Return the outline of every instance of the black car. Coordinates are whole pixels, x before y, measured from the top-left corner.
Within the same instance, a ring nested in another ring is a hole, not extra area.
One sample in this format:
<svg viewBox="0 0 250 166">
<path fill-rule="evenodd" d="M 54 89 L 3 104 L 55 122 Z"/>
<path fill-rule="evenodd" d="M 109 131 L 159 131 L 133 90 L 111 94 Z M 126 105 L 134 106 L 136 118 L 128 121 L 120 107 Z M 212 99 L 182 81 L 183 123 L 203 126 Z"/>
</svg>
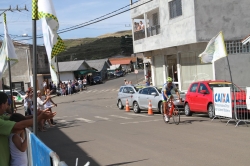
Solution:
<svg viewBox="0 0 250 166">
<path fill-rule="evenodd" d="M 99 84 L 103 83 L 102 78 L 101 76 L 95 76 L 93 79 L 94 84 Z"/>
<path fill-rule="evenodd" d="M 123 71 L 119 71 L 115 73 L 115 77 L 123 77 L 124 75 Z"/>
</svg>

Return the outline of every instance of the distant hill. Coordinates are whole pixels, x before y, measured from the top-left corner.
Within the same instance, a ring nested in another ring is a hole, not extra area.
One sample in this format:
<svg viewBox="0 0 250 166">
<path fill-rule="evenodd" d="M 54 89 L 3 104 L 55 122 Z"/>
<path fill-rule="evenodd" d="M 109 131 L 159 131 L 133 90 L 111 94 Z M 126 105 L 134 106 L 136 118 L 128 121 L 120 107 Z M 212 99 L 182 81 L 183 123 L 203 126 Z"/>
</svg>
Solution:
<svg viewBox="0 0 250 166">
<path fill-rule="evenodd" d="M 108 58 L 117 55 L 121 54 L 124 55 L 130 55 L 133 53 L 132 38 L 131 39 L 132 32 L 131 30 L 129 31 L 121 31 L 113 33 L 107 34 L 102 35 L 95 38 L 88 38 L 72 39 L 64 40 L 64 42 L 66 46 L 66 51 L 65 51 L 58 56 L 58 61 L 67 61 L 76 59 L 79 60 L 90 60 Z M 129 37 L 127 39 L 132 41 L 127 42 L 125 41 L 125 35 Z"/>
</svg>

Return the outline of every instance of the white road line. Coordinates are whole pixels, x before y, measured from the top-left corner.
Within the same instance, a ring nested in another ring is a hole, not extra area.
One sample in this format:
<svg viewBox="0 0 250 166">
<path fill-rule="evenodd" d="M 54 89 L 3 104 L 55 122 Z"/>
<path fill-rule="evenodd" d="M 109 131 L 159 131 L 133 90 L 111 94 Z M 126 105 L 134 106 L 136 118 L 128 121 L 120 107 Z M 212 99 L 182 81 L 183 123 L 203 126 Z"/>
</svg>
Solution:
<svg viewBox="0 0 250 166">
<path fill-rule="evenodd" d="M 102 90 L 99 92 L 104 92 L 106 90 Z"/>
<path fill-rule="evenodd" d="M 112 89 L 112 91 L 115 91 L 117 89 Z"/>
<path fill-rule="evenodd" d="M 95 121 L 90 120 L 82 118 L 75 118 L 76 120 L 83 121 L 89 123 L 94 123 Z"/>
<path fill-rule="evenodd" d="M 109 120 L 109 118 L 97 116 L 94 117 L 96 118 L 106 120 L 110 121 Z"/>
<path fill-rule="evenodd" d="M 110 115 L 110 116 L 119 118 L 124 119 L 133 119 L 131 118 L 126 117 L 115 115 Z"/>
<path fill-rule="evenodd" d="M 148 117 L 152 117 L 154 116 L 150 116 L 141 114 L 137 114 L 130 113 L 125 115 L 128 115 L 135 116 Z"/>
<path fill-rule="evenodd" d="M 97 90 L 93 90 L 95 91 L 91 91 L 93 92 L 97 92 Z"/>
<path fill-rule="evenodd" d="M 163 119 L 157 119 L 155 120 L 141 121 L 130 122 L 120 123 L 121 124 L 129 124 L 142 123 L 152 122 L 157 121 L 163 121 Z"/>
<path fill-rule="evenodd" d="M 117 91 L 121 90 L 119 89 L 117 90 L 115 91 Z"/>
<path fill-rule="evenodd" d="M 109 89 L 107 90 L 105 90 L 105 92 L 110 91 Z"/>
</svg>

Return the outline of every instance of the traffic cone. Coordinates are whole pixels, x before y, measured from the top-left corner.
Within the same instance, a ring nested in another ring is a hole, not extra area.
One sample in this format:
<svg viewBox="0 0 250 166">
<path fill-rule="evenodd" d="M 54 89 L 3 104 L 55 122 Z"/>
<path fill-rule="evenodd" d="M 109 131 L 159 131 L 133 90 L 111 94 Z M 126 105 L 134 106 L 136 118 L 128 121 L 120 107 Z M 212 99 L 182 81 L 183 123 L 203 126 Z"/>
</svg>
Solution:
<svg viewBox="0 0 250 166">
<path fill-rule="evenodd" d="M 126 103 L 126 112 L 130 112 L 129 103 L 127 98 Z"/>
<path fill-rule="evenodd" d="M 148 111 L 148 115 L 154 115 L 152 109 L 151 99 L 150 101 L 149 99 Z"/>
</svg>

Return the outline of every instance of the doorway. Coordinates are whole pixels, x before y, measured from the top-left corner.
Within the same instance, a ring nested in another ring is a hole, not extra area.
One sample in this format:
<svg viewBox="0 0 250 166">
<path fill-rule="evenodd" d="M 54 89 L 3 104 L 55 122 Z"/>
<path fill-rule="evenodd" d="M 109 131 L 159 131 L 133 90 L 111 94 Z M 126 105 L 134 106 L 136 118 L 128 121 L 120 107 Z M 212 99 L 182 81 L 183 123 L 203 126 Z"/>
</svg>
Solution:
<svg viewBox="0 0 250 166">
<path fill-rule="evenodd" d="M 167 55 L 165 56 L 166 62 L 165 61 L 166 66 L 166 70 L 167 76 L 172 78 L 173 80 L 174 83 L 175 81 L 175 84 L 179 85 L 178 75 L 177 64 L 177 55 Z"/>
</svg>

